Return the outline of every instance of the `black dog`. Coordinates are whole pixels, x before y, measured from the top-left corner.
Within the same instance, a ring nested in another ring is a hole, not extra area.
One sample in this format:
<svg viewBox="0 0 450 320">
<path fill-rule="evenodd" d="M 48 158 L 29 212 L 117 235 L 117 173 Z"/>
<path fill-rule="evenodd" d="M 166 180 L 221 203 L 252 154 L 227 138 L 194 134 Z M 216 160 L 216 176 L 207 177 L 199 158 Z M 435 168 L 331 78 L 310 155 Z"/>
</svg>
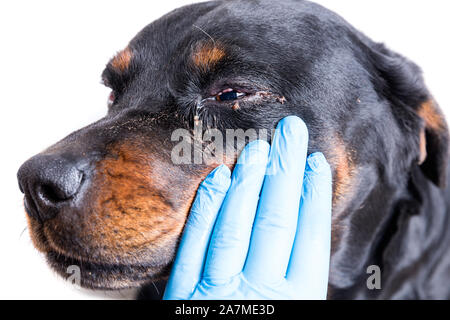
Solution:
<svg viewBox="0 0 450 320">
<path fill-rule="evenodd" d="M 142 285 L 167 276 L 189 208 L 199 183 L 216 164 L 173 165 L 170 155 L 175 143 L 171 141 L 171 133 L 178 128 L 192 129 L 199 120 L 204 127 L 224 129 L 274 128 L 280 119 L 289 115 L 297 115 L 307 123 L 310 133 L 309 152 L 323 151 L 333 168 L 334 180 L 332 254 L 329 287 L 329 298 L 450 298 L 450 244 L 449 192 L 446 187 L 448 158 L 448 129 L 443 116 L 424 85 L 420 69 L 410 61 L 367 38 L 338 16 L 315 4 L 305 1 L 232 0 L 202 3 L 177 9 L 146 27 L 126 48 L 111 60 L 103 74 L 104 83 L 112 89 L 109 111 L 105 118 L 76 132 L 25 163 L 18 173 L 33 240 L 37 248 L 45 253 L 51 266 L 65 276 L 68 265 L 80 265 L 84 287 L 113 289 Z M 369 265 L 379 265 L 382 276 L 382 290 L 369 290 L 366 285 Z"/>
</svg>

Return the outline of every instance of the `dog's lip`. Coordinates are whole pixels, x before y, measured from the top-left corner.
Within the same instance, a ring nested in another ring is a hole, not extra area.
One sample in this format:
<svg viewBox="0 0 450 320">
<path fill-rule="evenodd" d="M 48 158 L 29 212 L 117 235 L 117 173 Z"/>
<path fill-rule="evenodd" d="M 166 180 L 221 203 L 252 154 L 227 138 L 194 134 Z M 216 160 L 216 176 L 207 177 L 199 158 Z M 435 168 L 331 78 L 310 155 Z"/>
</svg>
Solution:
<svg viewBox="0 0 450 320">
<path fill-rule="evenodd" d="M 64 265 L 70 266 L 71 265 L 77 265 L 84 269 L 88 269 L 94 267 L 99 267 L 107 269 L 114 269 L 114 270 L 122 268 L 157 268 L 163 266 L 159 264 L 146 263 L 140 264 L 113 263 L 94 261 L 90 260 L 82 257 L 76 258 L 72 256 L 64 254 L 53 249 L 51 249 L 46 253 L 48 258 L 50 258 L 54 262 Z"/>
<path fill-rule="evenodd" d="M 44 229 L 44 223 L 34 219 L 38 223 L 34 225 L 33 233 L 37 236 L 35 240 L 43 247 L 40 250 L 35 242 L 35 246 L 46 256 L 47 264 L 63 278 L 68 279 L 73 273 L 74 268 L 68 268 L 71 266 L 78 266 L 80 271 L 80 285 L 85 288 L 97 290 L 113 290 L 130 288 L 140 286 L 156 278 L 167 277 L 171 264 L 164 264 L 146 261 L 139 263 L 113 263 L 101 261 L 95 261 L 91 258 L 86 257 L 70 252 L 64 252 L 53 246 L 51 239 Z M 30 209 L 25 207 L 26 211 Z"/>
<path fill-rule="evenodd" d="M 109 290 L 110 289 L 121 289 L 133 287 L 140 285 L 145 282 L 149 281 L 152 277 L 157 276 L 163 273 L 166 266 L 162 265 L 134 264 L 113 264 L 92 262 L 82 259 L 73 258 L 52 250 L 46 253 L 48 264 L 63 277 L 68 278 L 73 272 L 69 267 L 74 266 L 78 267 L 80 271 L 80 283 L 84 288 Z"/>
<path fill-rule="evenodd" d="M 46 257 L 47 263 L 58 274 L 65 279 L 69 279 L 74 273 L 74 268 L 68 268 L 71 266 L 78 266 L 80 273 L 80 280 L 79 284 L 84 288 L 98 290 L 112 290 L 123 289 L 141 286 L 155 278 L 167 275 L 169 266 L 165 264 L 160 264 L 144 261 L 141 263 L 115 263 L 95 261 L 91 258 L 83 257 L 78 254 L 66 253 L 54 247 L 48 237 L 49 235 L 44 232 L 44 225 L 40 223 L 35 226 L 34 233 L 39 236 L 36 240 L 43 248 L 39 249 Z"/>
</svg>

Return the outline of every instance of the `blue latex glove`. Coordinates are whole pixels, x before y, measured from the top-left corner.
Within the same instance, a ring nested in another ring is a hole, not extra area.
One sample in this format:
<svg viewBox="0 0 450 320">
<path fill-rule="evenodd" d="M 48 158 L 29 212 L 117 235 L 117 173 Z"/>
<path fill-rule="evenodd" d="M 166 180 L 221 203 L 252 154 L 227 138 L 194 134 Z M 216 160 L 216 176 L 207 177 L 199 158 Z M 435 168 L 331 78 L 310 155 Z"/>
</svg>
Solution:
<svg viewBox="0 0 450 320">
<path fill-rule="evenodd" d="M 279 122 L 271 148 L 267 142 L 257 141 L 248 144 L 240 156 L 231 178 L 229 169 L 225 166 L 220 166 L 209 175 L 200 186 L 184 231 L 170 278 L 165 291 L 164 299 L 326 299 L 330 252 L 331 226 L 332 180 L 330 167 L 321 153 L 312 154 L 307 159 L 308 132 L 305 123 L 297 117 L 288 117 Z"/>
</svg>

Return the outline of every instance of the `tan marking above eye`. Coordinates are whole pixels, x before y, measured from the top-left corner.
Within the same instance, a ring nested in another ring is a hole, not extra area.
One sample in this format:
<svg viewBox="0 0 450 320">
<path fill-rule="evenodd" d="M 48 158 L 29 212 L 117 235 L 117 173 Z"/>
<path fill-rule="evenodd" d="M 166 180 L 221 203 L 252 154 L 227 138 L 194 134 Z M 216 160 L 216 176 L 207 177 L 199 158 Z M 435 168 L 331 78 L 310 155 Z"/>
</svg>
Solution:
<svg viewBox="0 0 450 320">
<path fill-rule="evenodd" d="M 432 100 L 430 100 L 424 103 L 419 107 L 418 114 L 425 122 L 426 127 L 433 130 L 439 131 L 446 130 L 446 126 L 445 121 L 442 115 L 438 110 Z"/>
<path fill-rule="evenodd" d="M 116 55 L 111 61 L 111 66 L 118 71 L 122 72 L 128 69 L 132 58 L 132 50 L 127 47 Z"/>
<path fill-rule="evenodd" d="M 218 45 L 214 44 L 207 44 L 203 44 L 199 45 L 193 53 L 192 57 L 193 63 L 194 61 L 195 66 L 199 67 L 202 71 L 206 71 L 211 68 L 221 60 L 225 57 L 225 50 Z"/>
</svg>

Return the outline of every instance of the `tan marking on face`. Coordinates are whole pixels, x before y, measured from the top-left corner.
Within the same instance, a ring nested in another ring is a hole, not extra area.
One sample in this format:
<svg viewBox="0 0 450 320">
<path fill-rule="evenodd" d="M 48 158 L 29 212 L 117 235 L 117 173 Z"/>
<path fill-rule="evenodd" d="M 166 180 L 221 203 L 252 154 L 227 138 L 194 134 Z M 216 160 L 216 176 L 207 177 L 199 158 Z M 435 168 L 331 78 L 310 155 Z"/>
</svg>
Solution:
<svg viewBox="0 0 450 320">
<path fill-rule="evenodd" d="M 352 174 L 353 168 L 346 154 L 344 146 L 339 146 L 336 151 L 336 164 L 335 179 L 334 202 L 344 199 L 343 198 L 347 197 L 352 185 Z"/>
<path fill-rule="evenodd" d="M 209 43 L 205 43 L 197 47 L 192 56 L 193 61 L 195 66 L 199 67 L 202 71 L 206 71 L 215 66 L 219 61 L 225 57 L 225 53 L 224 49 L 217 45 Z"/>
<path fill-rule="evenodd" d="M 337 135 L 324 142 L 327 151 L 325 155 L 332 169 L 333 175 L 332 215 L 332 222 L 333 230 L 331 240 L 332 253 L 334 252 L 339 245 L 341 239 L 341 235 L 347 233 L 348 226 L 341 223 L 342 214 L 347 210 L 356 193 L 357 187 L 356 177 L 358 173 L 357 168 L 354 164 L 352 155 L 354 151 L 347 145 L 339 135 Z"/>
<path fill-rule="evenodd" d="M 222 163 L 207 163 L 197 174 L 187 175 L 180 167 L 164 161 L 154 152 L 147 153 L 138 147 L 126 143 L 118 146 L 111 152 L 115 155 L 99 162 L 96 169 L 97 173 L 93 183 L 99 191 L 94 198 L 91 215 L 86 231 L 94 234 L 94 242 L 103 244 L 111 254 L 125 256 L 137 251 L 155 248 L 158 253 L 161 248 L 172 247 L 179 237 L 183 229 L 199 185 L 211 171 Z M 230 161 L 224 157 L 224 163 L 230 166 Z"/>
<path fill-rule="evenodd" d="M 115 69 L 120 72 L 122 72 L 126 71 L 129 67 L 132 57 L 132 50 L 127 47 L 116 55 L 111 61 L 111 66 Z"/>
<path fill-rule="evenodd" d="M 420 165 L 424 163 L 427 157 L 426 135 L 424 129 L 422 129 L 420 133 L 420 157 L 418 162 L 419 164 Z"/>
<path fill-rule="evenodd" d="M 328 160 L 334 172 L 333 182 L 333 207 L 337 212 L 343 209 L 351 198 L 351 194 L 353 193 L 354 179 L 356 169 L 352 160 L 351 153 L 348 149 L 344 141 L 340 138 L 333 138 L 333 142 L 329 147 Z"/>
<path fill-rule="evenodd" d="M 134 251 L 148 247 L 161 247 L 172 242 L 181 232 L 197 185 L 193 181 L 191 190 L 178 191 L 176 186 L 170 187 L 171 177 L 169 170 L 153 155 L 144 154 L 133 147 L 124 144 L 115 149 L 116 157 L 110 157 L 100 162 L 97 167 L 97 173 L 94 184 L 100 191 L 94 201 L 92 216 L 89 223 L 97 228 L 96 239 L 110 248 L 112 254 L 126 255 Z M 177 202 L 170 198 L 171 192 L 180 192 L 179 197 L 184 202 Z"/>
<path fill-rule="evenodd" d="M 426 128 L 437 131 L 442 131 L 446 130 L 446 123 L 444 118 L 440 111 L 437 108 L 435 104 L 431 99 L 421 105 L 418 110 L 418 114 L 425 122 Z"/>
</svg>

